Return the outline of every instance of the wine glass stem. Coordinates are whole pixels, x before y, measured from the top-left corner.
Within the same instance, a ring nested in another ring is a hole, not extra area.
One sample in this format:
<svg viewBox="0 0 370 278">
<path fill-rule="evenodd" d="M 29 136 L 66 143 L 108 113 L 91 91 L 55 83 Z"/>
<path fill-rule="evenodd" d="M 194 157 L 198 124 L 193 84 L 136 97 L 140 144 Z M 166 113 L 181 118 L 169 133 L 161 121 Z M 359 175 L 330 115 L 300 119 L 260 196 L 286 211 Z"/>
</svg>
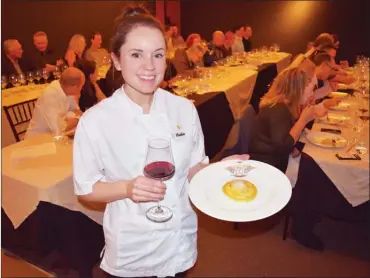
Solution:
<svg viewBox="0 0 370 278">
<path fill-rule="evenodd" d="M 164 211 L 162 209 L 160 203 L 158 200 L 157 205 L 156 212 L 161 213 Z"/>
</svg>

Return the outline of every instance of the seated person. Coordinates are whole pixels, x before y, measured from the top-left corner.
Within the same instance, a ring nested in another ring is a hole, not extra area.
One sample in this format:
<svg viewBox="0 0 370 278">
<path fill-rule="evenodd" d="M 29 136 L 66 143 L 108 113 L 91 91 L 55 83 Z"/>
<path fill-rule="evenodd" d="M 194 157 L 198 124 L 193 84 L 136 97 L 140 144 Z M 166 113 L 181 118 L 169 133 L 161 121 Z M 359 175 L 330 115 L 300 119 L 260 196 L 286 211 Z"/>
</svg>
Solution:
<svg viewBox="0 0 370 278">
<path fill-rule="evenodd" d="M 65 131 L 73 130 L 77 125 L 79 117 L 82 113 L 77 104 L 77 100 L 79 99 L 81 90 L 85 82 L 84 74 L 78 68 L 70 67 L 62 72 L 60 80 L 53 81 L 44 91 L 37 101 L 34 110 L 33 115 L 26 133 L 25 138 L 27 138 L 42 133 L 50 133 L 54 136 L 59 136 L 62 132 L 61 128 L 65 127 Z"/>
<path fill-rule="evenodd" d="M 33 52 L 30 56 L 31 65 L 34 70 L 39 69 L 46 69 L 49 73 L 55 70 L 57 65 L 61 65 L 64 61 L 62 59 L 58 60 L 55 54 L 48 46 L 48 40 L 47 36 L 45 32 L 40 31 L 33 34 L 33 43 L 35 47 Z"/>
<path fill-rule="evenodd" d="M 246 25 L 248 26 L 245 27 L 245 31 L 243 35 L 243 39 L 244 51 L 247 52 L 251 51 L 252 49 L 252 41 L 251 43 L 252 30 L 251 26 Z"/>
<path fill-rule="evenodd" d="M 234 42 L 232 46 L 232 53 L 242 53 L 245 51 L 243 41 L 243 36 L 245 31 L 245 27 L 241 25 L 238 26 L 233 29 L 234 33 Z"/>
<path fill-rule="evenodd" d="M 19 40 L 10 39 L 4 41 L 3 46 L 5 56 L 2 58 L 1 63 L 1 74 L 4 75 L 9 75 L 14 74 L 18 75 L 23 73 L 24 75 L 28 70 L 32 69 L 30 67 L 29 61 L 28 63 L 25 58 L 22 58 L 23 54 L 23 52 L 22 45 L 17 41 Z"/>
<path fill-rule="evenodd" d="M 86 41 L 84 37 L 83 36 L 79 34 L 74 34 L 76 35 L 73 35 L 69 43 L 69 45 L 64 58 L 65 58 L 66 62 L 69 67 L 73 67 L 76 60 L 83 59 L 83 55 L 85 50 L 86 45 Z"/>
<path fill-rule="evenodd" d="M 351 76 L 347 73 L 347 72 L 342 69 L 344 69 L 348 67 L 348 61 L 341 61 L 340 65 L 337 64 L 335 60 L 337 52 L 337 47 L 333 44 L 325 44 L 320 46 L 319 47 L 320 51 L 322 51 L 328 54 L 331 58 L 331 65 L 335 73 L 335 77 L 333 77 L 333 81 L 340 83 L 349 84 L 353 83 L 356 80 Z"/>
<path fill-rule="evenodd" d="M 85 83 L 81 90 L 81 94 L 79 100 L 79 106 L 82 112 L 85 112 L 89 108 L 93 106 L 102 100 L 106 98 L 106 97 L 100 88 L 97 82 L 97 77 L 98 77 L 96 65 L 95 61 L 83 60 L 79 60 L 75 62 L 75 67 L 82 71 L 85 77 Z"/>
<path fill-rule="evenodd" d="M 311 121 L 315 118 L 315 106 L 308 106 L 302 110 L 300 105 L 303 94 L 308 82 L 306 73 L 298 68 L 288 68 L 279 74 L 274 81 L 267 94 L 261 99 L 259 112 L 256 117 L 256 121 L 253 128 L 251 141 L 249 147 L 250 158 L 270 164 L 285 173 L 288 163 L 289 156 L 293 149 L 307 123 Z"/>
<path fill-rule="evenodd" d="M 226 49 L 224 45 L 225 41 L 225 36 L 223 32 L 221 31 L 215 31 L 213 34 L 212 43 L 213 47 L 213 51 L 212 56 L 213 56 L 215 61 L 217 61 L 225 58 L 230 55 L 230 52 Z"/>
<path fill-rule="evenodd" d="M 296 65 L 306 73 L 308 78 L 308 83 L 305 90 L 303 97 L 301 100 L 301 105 L 310 105 L 314 104 L 317 100 L 321 99 L 327 96 L 336 88 L 336 84 L 328 79 L 331 73 L 330 68 L 325 65 L 325 61 L 328 62 L 330 57 L 324 53 L 322 53 L 313 57 L 313 60 L 306 58 L 303 60 L 301 60 L 301 63 Z M 330 106 L 335 106 L 339 103 L 339 99 L 334 98 L 330 100 L 324 100 L 322 103 L 323 107 L 321 108 L 326 111 Z M 323 86 L 319 88 L 319 83 L 318 79 L 320 79 Z"/>
<path fill-rule="evenodd" d="M 102 65 L 108 61 L 110 57 L 110 55 L 106 49 L 101 47 L 102 41 L 102 36 L 100 32 L 93 32 L 90 38 L 91 45 L 90 48 L 86 51 L 85 55 L 85 59 L 89 60 L 90 61 L 94 61 L 98 67 Z"/>
<path fill-rule="evenodd" d="M 121 72 L 116 70 L 113 64 L 112 63 L 106 75 L 106 77 L 101 79 L 97 82 L 102 91 L 106 97 L 109 97 L 118 89 L 124 84 L 124 81 Z"/>
<path fill-rule="evenodd" d="M 227 33 L 226 31 L 225 37 L 224 46 L 228 52 L 228 56 L 232 55 L 232 46 L 234 43 L 234 36 L 233 32 L 229 31 Z"/>
<path fill-rule="evenodd" d="M 201 45 L 201 38 L 199 34 L 193 33 L 187 38 L 186 43 L 186 48 L 180 48 L 176 50 L 175 55 L 173 62 L 175 68 L 178 74 L 180 74 L 193 69 L 197 66 L 204 66 L 204 62 L 203 59 L 205 51 Z"/>
<path fill-rule="evenodd" d="M 178 27 L 175 23 L 171 23 L 170 26 L 172 30 L 172 39 L 173 47 L 176 49 L 183 46 L 185 42 L 182 36 L 179 34 Z"/>
<path fill-rule="evenodd" d="M 166 25 L 165 28 L 165 36 L 167 48 L 166 54 L 166 58 L 169 59 L 173 59 L 175 55 L 175 49 L 173 43 L 173 30 L 170 25 Z"/>
</svg>

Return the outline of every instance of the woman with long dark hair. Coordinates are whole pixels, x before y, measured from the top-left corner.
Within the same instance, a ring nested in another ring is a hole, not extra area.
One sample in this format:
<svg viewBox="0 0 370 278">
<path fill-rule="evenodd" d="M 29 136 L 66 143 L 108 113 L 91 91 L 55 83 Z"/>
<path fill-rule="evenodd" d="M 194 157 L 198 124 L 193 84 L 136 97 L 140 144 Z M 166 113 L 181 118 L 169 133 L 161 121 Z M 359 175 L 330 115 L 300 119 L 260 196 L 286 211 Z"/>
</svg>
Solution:
<svg viewBox="0 0 370 278">
<path fill-rule="evenodd" d="M 96 63 L 92 61 L 86 60 L 77 60 L 75 63 L 75 67 L 79 69 L 84 73 L 85 77 L 85 83 L 82 89 L 81 94 L 79 101 L 79 106 L 82 112 L 83 112 L 96 104 L 101 100 L 105 99 L 105 96 L 101 90 L 97 82 Z"/>
</svg>

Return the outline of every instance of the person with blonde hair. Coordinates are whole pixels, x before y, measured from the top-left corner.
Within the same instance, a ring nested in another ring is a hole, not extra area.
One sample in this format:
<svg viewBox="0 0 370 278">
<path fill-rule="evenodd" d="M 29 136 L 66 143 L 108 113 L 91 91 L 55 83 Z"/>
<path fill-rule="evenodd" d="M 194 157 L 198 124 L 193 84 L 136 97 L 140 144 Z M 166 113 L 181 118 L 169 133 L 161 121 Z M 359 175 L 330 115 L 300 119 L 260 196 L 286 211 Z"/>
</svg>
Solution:
<svg viewBox="0 0 370 278">
<path fill-rule="evenodd" d="M 69 43 L 69 45 L 65 55 L 65 60 L 66 60 L 69 67 L 73 66 L 76 60 L 81 59 L 83 58 L 83 54 L 85 50 L 86 46 L 86 42 L 85 37 L 79 34 L 74 34 L 76 35 L 73 35 Z"/>
<path fill-rule="evenodd" d="M 302 109 L 301 100 L 305 89 L 308 83 L 307 74 L 301 69 L 296 67 L 289 68 L 280 73 L 274 81 L 268 92 L 261 100 L 260 107 L 252 133 L 252 138 L 249 147 L 249 153 L 252 159 L 267 163 L 277 168 L 285 173 L 288 163 L 289 155 L 293 151 L 294 147 L 306 125 L 315 118 L 315 106 L 308 106 Z"/>
</svg>

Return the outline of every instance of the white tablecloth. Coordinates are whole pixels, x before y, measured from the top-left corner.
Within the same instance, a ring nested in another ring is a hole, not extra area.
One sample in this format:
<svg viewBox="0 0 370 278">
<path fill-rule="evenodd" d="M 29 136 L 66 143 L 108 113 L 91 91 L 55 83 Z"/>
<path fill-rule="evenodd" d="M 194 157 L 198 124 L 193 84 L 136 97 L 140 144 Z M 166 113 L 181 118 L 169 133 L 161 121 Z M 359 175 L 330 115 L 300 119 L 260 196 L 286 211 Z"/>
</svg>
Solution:
<svg viewBox="0 0 370 278">
<path fill-rule="evenodd" d="M 16 104 L 26 101 L 36 99 L 38 98 L 48 84 L 43 84 L 41 85 L 32 85 L 22 86 L 14 88 L 3 90 L 1 91 L 2 99 L 2 107 L 6 106 L 10 106 Z M 9 145 L 14 144 L 16 140 L 11 129 L 10 124 L 5 114 L 5 113 L 3 108 L 1 113 L 2 121 L 2 127 L 1 131 L 2 143 L 2 147 L 5 147 Z M 27 128 L 28 125 L 20 127 L 23 128 Z"/>
<path fill-rule="evenodd" d="M 239 119 L 243 113 L 244 109 L 248 104 L 252 95 L 258 72 L 243 66 L 238 67 L 220 67 L 220 70 L 212 68 L 206 69 L 212 72 L 212 78 L 206 79 L 200 79 L 196 78 L 189 81 L 187 84 L 188 88 L 199 86 L 199 88 L 203 84 L 210 85 L 210 87 L 206 89 L 200 90 L 196 93 L 200 94 L 204 94 L 212 92 L 225 92 L 235 119 Z M 175 92 L 180 94 L 179 90 L 175 89 Z"/>
<path fill-rule="evenodd" d="M 370 193 L 369 190 L 369 157 L 367 153 L 360 161 L 354 161 L 338 160 L 334 154 L 342 152 L 345 150 L 341 149 L 322 148 L 311 143 L 307 139 L 303 137 L 301 141 L 306 143 L 303 151 L 313 158 L 323 171 L 352 206 L 357 206 L 369 200 Z M 315 131 L 319 131 L 322 128 L 342 129 L 342 136 L 348 140 L 352 139 L 353 131 L 349 126 L 337 126 L 324 124 L 316 122 L 311 130 Z M 294 158 L 290 157 L 288 168 L 286 173 L 294 186 L 297 180 L 300 158 Z M 363 139 L 369 149 L 369 129 L 368 124 L 364 131 Z M 356 109 L 357 105 L 356 101 L 352 97 L 343 101 L 350 103 L 352 109 Z M 336 112 L 331 111 L 329 113 L 346 115 L 347 112 Z"/>
<path fill-rule="evenodd" d="M 100 206 L 97 210 L 85 206 L 80 203 L 74 193 L 73 187 L 72 166 L 72 141 L 68 144 L 64 144 L 60 142 L 55 143 L 56 147 L 56 153 L 47 155 L 19 160 L 12 159 L 16 150 L 26 147 L 37 146 L 44 143 L 49 143 L 53 142 L 51 135 L 44 134 L 17 143 L 9 146 L 2 149 L 2 207 L 16 229 L 36 208 L 39 202 L 44 201 L 76 211 L 80 211 L 98 223 L 102 225 L 103 211 L 104 207 Z M 42 154 L 39 150 L 37 154 Z"/>
<path fill-rule="evenodd" d="M 288 67 L 291 62 L 292 55 L 289 53 L 282 52 L 278 52 L 278 53 L 271 54 L 268 56 L 261 57 L 260 55 L 257 55 L 255 59 L 253 58 L 250 60 L 253 65 L 253 63 L 254 59 L 256 62 L 256 64 L 260 65 L 261 64 L 272 63 L 276 63 L 277 65 L 277 69 L 278 73 L 279 73 L 287 67 Z"/>
</svg>

